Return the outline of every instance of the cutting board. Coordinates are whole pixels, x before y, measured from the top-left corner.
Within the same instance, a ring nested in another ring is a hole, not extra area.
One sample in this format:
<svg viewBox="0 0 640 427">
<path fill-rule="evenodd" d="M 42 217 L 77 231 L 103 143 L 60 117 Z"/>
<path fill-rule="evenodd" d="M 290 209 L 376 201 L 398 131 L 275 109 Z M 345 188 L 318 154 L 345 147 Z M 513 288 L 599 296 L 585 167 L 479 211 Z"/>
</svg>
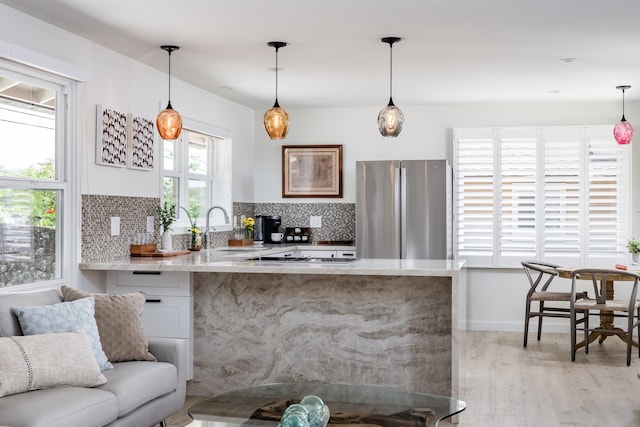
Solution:
<svg viewBox="0 0 640 427">
<path fill-rule="evenodd" d="M 191 253 L 191 251 L 187 250 L 182 250 L 184 251 L 161 252 L 156 251 L 154 252 L 150 252 L 135 254 L 131 254 L 132 257 L 169 257 L 181 255 L 186 255 Z"/>
</svg>

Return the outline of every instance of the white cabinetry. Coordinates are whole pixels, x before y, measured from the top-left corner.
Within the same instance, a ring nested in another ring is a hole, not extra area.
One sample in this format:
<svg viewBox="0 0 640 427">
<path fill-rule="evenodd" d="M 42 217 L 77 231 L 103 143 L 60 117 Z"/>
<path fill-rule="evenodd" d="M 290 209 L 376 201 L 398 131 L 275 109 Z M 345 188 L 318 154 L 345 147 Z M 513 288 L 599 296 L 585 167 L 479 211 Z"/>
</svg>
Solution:
<svg viewBox="0 0 640 427">
<path fill-rule="evenodd" d="M 181 338 L 188 341 L 188 365 L 187 369 L 188 379 L 192 379 L 193 375 L 193 298 L 191 273 L 185 272 L 135 271 L 107 271 L 107 293 L 118 294 L 131 293 L 141 290 L 146 293 L 146 302 L 143 314 L 143 323 L 147 337 L 160 337 Z"/>
</svg>

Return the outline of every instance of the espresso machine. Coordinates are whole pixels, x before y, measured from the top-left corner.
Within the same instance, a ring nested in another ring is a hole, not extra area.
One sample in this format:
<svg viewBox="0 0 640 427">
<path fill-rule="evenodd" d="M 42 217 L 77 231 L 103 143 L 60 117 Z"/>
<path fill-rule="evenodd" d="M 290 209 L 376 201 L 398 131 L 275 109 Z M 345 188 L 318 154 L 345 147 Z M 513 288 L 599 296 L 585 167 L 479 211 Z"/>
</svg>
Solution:
<svg viewBox="0 0 640 427">
<path fill-rule="evenodd" d="M 281 216 L 277 215 L 272 216 L 260 216 L 262 225 L 261 229 L 262 239 L 266 244 L 275 243 L 279 244 L 283 241 L 274 242 L 271 238 L 271 233 L 276 233 L 280 231 L 281 223 Z M 254 240 L 257 240 L 256 235 L 254 232 Z"/>
</svg>

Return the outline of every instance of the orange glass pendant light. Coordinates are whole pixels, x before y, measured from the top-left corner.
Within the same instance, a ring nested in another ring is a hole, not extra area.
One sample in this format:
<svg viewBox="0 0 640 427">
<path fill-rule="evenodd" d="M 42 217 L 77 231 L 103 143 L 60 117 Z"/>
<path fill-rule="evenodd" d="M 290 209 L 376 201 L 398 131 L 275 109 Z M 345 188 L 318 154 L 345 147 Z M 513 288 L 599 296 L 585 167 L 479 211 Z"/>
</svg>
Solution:
<svg viewBox="0 0 640 427">
<path fill-rule="evenodd" d="M 615 125 L 614 130 L 614 136 L 618 144 L 630 144 L 632 140 L 634 130 L 631 124 L 625 119 L 624 112 L 624 96 L 625 90 L 629 89 L 632 86 L 626 85 L 622 85 L 615 88 L 622 91 L 623 95 L 623 111 L 621 120 Z"/>
<path fill-rule="evenodd" d="M 280 47 L 285 47 L 288 43 L 276 41 L 268 42 L 268 46 L 275 48 L 276 54 L 276 65 L 275 69 L 276 77 L 276 91 L 275 102 L 272 108 L 267 111 L 264 115 L 264 127 L 271 140 L 277 140 L 286 138 L 289 128 L 289 116 L 285 109 L 281 108 L 278 102 L 278 51 Z"/>
<path fill-rule="evenodd" d="M 392 47 L 394 43 L 398 42 L 402 39 L 398 37 L 385 37 L 380 40 L 384 43 L 388 43 L 390 48 L 390 97 L 388 105 L 379 112 L 378 119 L 378 125 L 381 135 L 387 137 L 397 137 L 402 130 L 404 119 L 404 115 L 398 107 L 394 105 L 392 97 L 392 72 L 393 68 L 392 55 Z"/>
<path fill-rule="evenodd" d="M 179 48 L 178 46 L 168 45 L 162 45 L 161 48 L 169 53 L 169 98 L 167 107 L 157 115 L 156 125 L 161 138 L 165 140 L 174 140 L 178 138 L 182 129 L 182 119 L 179 113 L 175 110 L 172 107 L 170 99 L 171 89 L 171 53 Z"/>
</svg>

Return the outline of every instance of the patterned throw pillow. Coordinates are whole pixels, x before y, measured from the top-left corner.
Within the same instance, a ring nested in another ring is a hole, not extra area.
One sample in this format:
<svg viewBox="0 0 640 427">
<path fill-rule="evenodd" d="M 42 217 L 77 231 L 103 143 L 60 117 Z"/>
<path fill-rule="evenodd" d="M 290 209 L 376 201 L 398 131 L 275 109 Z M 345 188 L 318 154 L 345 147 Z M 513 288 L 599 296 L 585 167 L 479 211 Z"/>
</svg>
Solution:
<svg viewBox="0 0 640 427">
<path fill-rule="evenodd" d="M 0 397 L 39 389 L 60 386 L 92 387 L 104 384 L 107 380 L 101 371 L 97 363 L 87 335 L 81 328 L 73 332 L 35 335 L 31 336 L 16 336 L 0 338 Z"/>
<path fill-rule="evenodd" d="M 142 315 L 147 295 L 142 291 L 122 295 L 100 294 L 92 294 L 63 285 L 61 289 L 65 301 L 74 301 L 89 298 L 95 299 L 95 316 L 102 343 L 102 347 L 108 358 L 112 362 L 130 361 L 134 360 L 153 361 L 158 360 L 148 350 L 148 340 L 145 334 L 142 321 Z"/>
<path fill-rule="evenodd" d="M 66 302 L 50 305 L 40 306 L 18 307 L 14 309 L 24 335 L 30 335 L 71 332 L 81 328 L 85 331 L 89 339 L 100 369 L 105 370 L 113 368 L 102 349 L 100 338 L 94 314 L 94 301 L 92 297 L 87 299 L 71 302 Z"/>
</svg>

